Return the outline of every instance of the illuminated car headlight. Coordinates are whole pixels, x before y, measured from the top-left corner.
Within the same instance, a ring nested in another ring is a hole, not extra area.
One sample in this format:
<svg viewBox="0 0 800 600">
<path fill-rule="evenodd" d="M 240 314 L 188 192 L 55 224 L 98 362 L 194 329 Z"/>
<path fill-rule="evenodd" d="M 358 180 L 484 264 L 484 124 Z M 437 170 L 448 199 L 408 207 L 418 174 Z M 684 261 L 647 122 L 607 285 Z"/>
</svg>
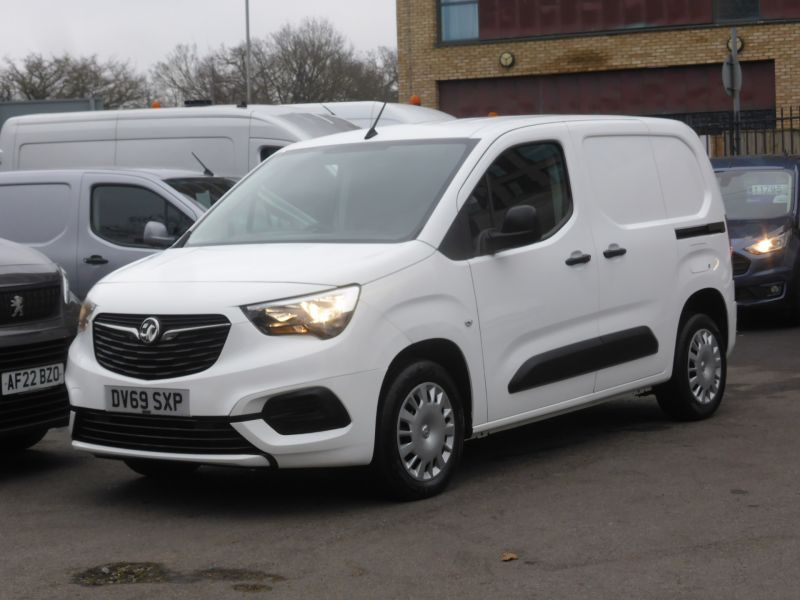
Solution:
<svg viewBox="0 0 800 600">
<path fill-rule="evenodd" d="M 81 305 L 79 314 L 78 325 L 78 330 L 82 332 L 86 330 L 88 326 L 91 316 L 96 309 L 96 305 L 87 299 Z"/>
<path fill-rule="evenodd" d="M 263 334 L 276 336 L 283 335 L 312 335 L 322 339 L 330 339 L 340 334 L 350 321 L 358 301 L 360 288 L 357 284 L 312 295 L 284 300 L 260 303 L 241 307 L 246 316 Z"/>
<path fill-rule="evenodd" d="M 64 305 L 70 303 L 70 294 L 69 283 L 66 272 L 63 268 L 59 267 L 59 271 L 61 275 L 61 279 L 62 297 Z"/>
<path fill-rule="evenodd" d="M 791 232 L 789 229 L 784 231 L 774 231 L 770 233 L 763 239 L 745 248 L 746 251 L 755 255 L 761 255 L 770 253 L 785 248 L 788 242 L 789 236 Z"/>
</svg>

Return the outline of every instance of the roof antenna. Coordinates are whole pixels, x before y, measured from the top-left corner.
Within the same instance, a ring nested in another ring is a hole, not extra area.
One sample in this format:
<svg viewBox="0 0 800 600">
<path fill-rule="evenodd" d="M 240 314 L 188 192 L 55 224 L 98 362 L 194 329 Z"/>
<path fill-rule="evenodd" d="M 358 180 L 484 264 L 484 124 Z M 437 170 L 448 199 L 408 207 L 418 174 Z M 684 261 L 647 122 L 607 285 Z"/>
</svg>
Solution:
<svg viewBox="0 0 800 600">
<path fill-rule="evenodd" d="M 375 128 L 378 123 L 385 108 L 388 102 L 384 102 L 382 107 L 377 116 L 374 122 L 366 134 L 364 139 L 368 140 L 374 137 L 378 134 L 377 130 Z"/>
<path fill-rule="evenodd" d="M 206 176 L 213 177 L 214 173 L 206 166 L 194 152 L 191 152 L 192 155 L 203 168 L 204 169 L 203 174 Z"/>
</svg>

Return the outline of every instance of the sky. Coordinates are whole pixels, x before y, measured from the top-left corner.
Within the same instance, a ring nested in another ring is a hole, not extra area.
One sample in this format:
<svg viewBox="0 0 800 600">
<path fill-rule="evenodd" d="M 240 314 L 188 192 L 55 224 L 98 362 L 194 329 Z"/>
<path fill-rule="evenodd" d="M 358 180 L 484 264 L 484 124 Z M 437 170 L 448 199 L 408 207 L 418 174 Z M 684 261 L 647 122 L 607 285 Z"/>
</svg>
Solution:
<svg viewBox="0 0 800 600">
<path fill-rule="evenodd" d="M 0 65 L 5 58 L 18 59 L 33 52 L 45 55 L 68 53 L 77 56 L 97 55 L 100 60 L 115 59 L 129 62 L 137 71 L 144 72 L 164 57 L 179 43 L 196 44 L 200 55 L 223 44 L 230 46 L 245 40 L 245 0 L 0 0 Z M 395 0 L 250 0 L 250 29 L 252 38 L 265 36 L 287 23 L 297 25 L 306 17 L 321 17 L 329 19 L 337 30 L 349 40 L 357 51 L 367 51 L 382 45 L 396 47 Z"/>
</svg>

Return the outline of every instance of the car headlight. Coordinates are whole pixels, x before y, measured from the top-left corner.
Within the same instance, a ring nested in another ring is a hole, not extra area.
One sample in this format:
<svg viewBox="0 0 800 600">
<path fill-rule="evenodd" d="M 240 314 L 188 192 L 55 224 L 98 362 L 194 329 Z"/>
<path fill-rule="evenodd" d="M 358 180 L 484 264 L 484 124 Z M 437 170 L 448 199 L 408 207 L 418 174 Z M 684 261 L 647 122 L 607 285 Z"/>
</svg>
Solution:
<svg viewBox="0 0 800 600">
<path fill-rule="evenodd" d="M 763 255 L 783 249 L 787 244 L 791 230 L 775 231 L 770 233 L 763 239 L 745 248 L 746 251 L 755 255 Z"/>
<path fill-rule="evenodd" d="M 360 288 L 357 284 L 311 295 L 284 300 L 260 303 L 241 307 L 248 319 L 265 335 L 312 335 L 322 339 L 330 339 L 340 334 L 348 324 L 354 312 L 360 293 Z"/>
<path fill-rule="evenodd" d="M 88 326 L 91 316 L 96 309 L 96 305 L 87 299 L 81 305 L 79 314 L 78 325 L 78 330 L 82 332 L 86 330 Z"/>
<path fill-rule="evenodd" d="M 61 275 L 61 283 L 63 303 L 67 305 L 70 301 L 70 292 L 68 278 L 66 273 L 63 268 L 59 267 L 59 271 Z"/>
</svg>

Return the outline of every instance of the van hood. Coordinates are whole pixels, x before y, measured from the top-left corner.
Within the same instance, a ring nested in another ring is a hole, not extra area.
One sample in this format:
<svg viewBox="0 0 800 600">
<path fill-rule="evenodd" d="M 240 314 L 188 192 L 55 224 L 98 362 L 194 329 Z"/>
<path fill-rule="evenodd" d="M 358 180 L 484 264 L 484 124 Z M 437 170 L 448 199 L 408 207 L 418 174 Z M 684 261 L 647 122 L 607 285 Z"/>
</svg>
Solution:
<svg viewBox="0 0 800 600">
<path fill-rule="evenodd" d="M 356 283 L 362 285 L 407 267 L 426 258 L 436 251 L 427 244 L 416 240 L 397 244 L 321 244 L 317 243 L 263 244 L 194 247 L 169 249 L 119 269 L 102 280 L 101 285 L 128 283 L 293 283 L 332 287 Z"/>
</svg>

